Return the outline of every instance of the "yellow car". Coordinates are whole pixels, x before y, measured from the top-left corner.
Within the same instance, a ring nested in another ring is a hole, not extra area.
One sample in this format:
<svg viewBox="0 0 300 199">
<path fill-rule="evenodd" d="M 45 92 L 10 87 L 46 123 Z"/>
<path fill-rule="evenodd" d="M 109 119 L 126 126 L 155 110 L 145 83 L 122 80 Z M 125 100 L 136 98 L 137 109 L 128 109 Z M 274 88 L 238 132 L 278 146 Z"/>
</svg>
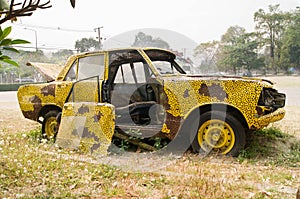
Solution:
<svg viewBox="0 0 300 199">
<path fill-rule="evenodd" d="M 127 48 L 125 49 L 114 49 L 95 52 L 90 52 L 74 55 L 70 57 L 58 75 L 49 75 L 57 70 L 58 66 L 35 63 L 30 64 L 40 66 L 52 81 L 47 83 L 25 85 L 20 87 L 18 91 L 19 104 L 23 114 L 27 118 L 42 123 L 42 131 L 45 137 L 55 137 L 58 128 L 56 116 L 61 112 L 66 101 L 73 97 L 75 91 L 71 88 L 75 82 L 82 82 L 80 86 L 76 88 L 76 100 L 84 102 L 89 101 L 112 104 L 115 108 L 115 128 L 117 132 L 126 135 L 142 138 L 151 145 L 151 140 L 156 137 L 167 140 L 175 146 L 183 145 L 187 147 L 191 146 L 197 152 L 217 151 L 218 153 L 236 156 L 244 148 L 248 131 L 264 128 L 271 123 L 280 120 L 284 117 L 285 94 L 277 92 L 270 81 L 256 78 L 224 76 L 204 76 L 188 74 L 183 70 L 176 60 L 175 54 L 167 50 L 155 48 Z"/>
</svg>

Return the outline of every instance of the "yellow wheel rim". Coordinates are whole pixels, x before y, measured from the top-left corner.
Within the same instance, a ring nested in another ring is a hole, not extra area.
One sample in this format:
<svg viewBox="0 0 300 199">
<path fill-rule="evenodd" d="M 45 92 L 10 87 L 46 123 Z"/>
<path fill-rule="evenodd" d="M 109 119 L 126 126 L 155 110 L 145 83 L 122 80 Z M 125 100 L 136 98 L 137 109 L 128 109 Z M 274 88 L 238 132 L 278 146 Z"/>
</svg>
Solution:
<svg viewBox="0 0 300 199">
<path fill-rule="evenodd" d="M 229 153 L 232 149 L 234 145 L 235 141 L 235 135 L 233 130 L 230 125 L 226 122 L 221 120 L 213 119 L 214 120 L 209 120 L 202 124 L 199 129 L 197 139 L 198 137 L 198 142 L 201 148 L 206 152 L 213 150 L 220 152 L 221 154 L 225 154 Z"/>
<path fill-rule="evenodd" d="M 55 133 L 56 135 L 57 127 L 57 122 L 56 117 L 50 117 L 46 122 L 45 127 L 45 131 L 47 138 L 54 138 Z"/>
</svg>

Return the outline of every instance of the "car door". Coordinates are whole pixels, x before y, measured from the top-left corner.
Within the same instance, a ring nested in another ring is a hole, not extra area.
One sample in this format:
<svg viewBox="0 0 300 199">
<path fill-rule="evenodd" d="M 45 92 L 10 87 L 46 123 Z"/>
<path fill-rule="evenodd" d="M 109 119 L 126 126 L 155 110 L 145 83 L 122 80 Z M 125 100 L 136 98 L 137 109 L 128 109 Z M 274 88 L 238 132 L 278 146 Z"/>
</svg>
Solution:
<svg viewBox="0 0 300 199">
<path fill-rule="evenodd" d="M 103 80 L 99 79 L 99 76 L 78 80 L 74 83 L 65 103 L 62 110 L 61 121 L 56 139 L 56 143 L 61 147 L 81 150 L 83 152 L 90 153 L 97 156 L 102 156 L 107 154 L 107 150 L 111 142 L 114 133 L 115 121 L 115 110 L 113 105 L 106 103 L 100 103 L 100 86 Z"/>
</svg>

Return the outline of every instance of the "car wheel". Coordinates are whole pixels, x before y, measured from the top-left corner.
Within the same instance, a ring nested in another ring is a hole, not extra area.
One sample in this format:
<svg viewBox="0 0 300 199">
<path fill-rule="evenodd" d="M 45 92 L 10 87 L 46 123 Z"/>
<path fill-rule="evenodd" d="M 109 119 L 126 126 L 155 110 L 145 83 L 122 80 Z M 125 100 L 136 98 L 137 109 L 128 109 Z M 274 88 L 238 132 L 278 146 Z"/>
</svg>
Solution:
<svg viewBox="0 0 300 199">
<path fill-rule="evenodd" d="M 58 125 L 59 125 L 57 121 L 57 117 L 59 114 L 59 112 L 57 111 L 49 111 L 46 115 L 45 113 L 44 119 L 42 125 L 42 132 L 43 138 L 50 139 L 55 139 L 56 135 L 58 131 Z"/>
<path fill-rule="evenodd" d="M 214 111 L 210 111 L 200 115 L 200 120 L 198 130 L 194 139 L 192 146 L 194 152 L 207 153 L 214 151 L 220 153 L 224 155 L 237 156 L 244 147 L 246 142 L 245 135 L 245 130 L 240 121 L 231 115 L 225 112 Z"/>
</svg>

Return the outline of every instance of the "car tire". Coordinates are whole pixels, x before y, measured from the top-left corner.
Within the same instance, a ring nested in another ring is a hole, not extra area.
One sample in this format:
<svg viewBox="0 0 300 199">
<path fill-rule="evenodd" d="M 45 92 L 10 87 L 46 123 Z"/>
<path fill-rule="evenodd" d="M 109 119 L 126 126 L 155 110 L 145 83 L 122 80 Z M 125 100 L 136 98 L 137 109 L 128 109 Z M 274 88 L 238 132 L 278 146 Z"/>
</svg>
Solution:
<svg viewBox="0 0 300 199">
<path fill-rule="evenodd" d="M 59 113 L 60 112 L 52 110 L 45 114 L 44 119 L 42 125 L 42 134 L 43 138 L 50 140 L 51 139 L 55 139 L 58 131 L 58 126 L 59 124 L 57 120 L 57 115 L 58 117 Z"/>
<path fill-rule="evenodd" d="M 244 149 L 246 143 L 246 139 L 245 130 L 243 126 L 240 121 L 233 116 L 228 113 L 224 112 L 216 111 L 209 111 L 200 115 L 199 125 L 196 134 L 192 143 L 192 148 L 194 152 L 202 153 L 207 154 L 213 151 L 220 153 L 224 155 L 234 156 L 238 156 L 239 152 Z"/>
</svg>

